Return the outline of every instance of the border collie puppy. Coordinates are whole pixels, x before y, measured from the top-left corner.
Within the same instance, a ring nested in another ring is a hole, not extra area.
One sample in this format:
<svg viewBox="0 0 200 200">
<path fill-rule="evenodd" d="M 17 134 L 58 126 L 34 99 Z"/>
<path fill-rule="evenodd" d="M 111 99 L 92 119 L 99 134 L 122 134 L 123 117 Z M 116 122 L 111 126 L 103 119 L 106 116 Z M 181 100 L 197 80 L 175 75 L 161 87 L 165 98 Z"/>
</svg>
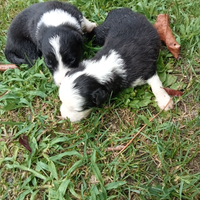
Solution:
<svg viewBox="0 0 200 200">
<path fill-rule="evenodd" d="M 15 17 L 8 30 L 6 47 L 5 48 L 5 55 L 8 61 L 15 64 L 28 64 L 32 66 L 37 58 L 43 56 L 45 63 L 53 75 L 54 81 L 59 86 L 66 73 L 71 68 L 77 67 L 81 57 L 83 38 L 83 31 L 90 32 L 97 24 L 88 21 L 76 7 L 68 3 L 64 3 L 56 1 L 48 1 L 50 2 L 37 3 L 32 5 L 24 10 Z"/>
<path fill-rule="evenodd" d="M 166 106 L 170 99 L 170 97 L 162 87 L 162 84 L 156 72 L 156 62 L 159 54 L 160 46 L 160 39 L 156 30 L 144 16 L 135 12 L 128 8 L 122 8 L 111 11 L 108 15 L 104 23 L 93 29 L 93 32 L 96 36 L 94 42 L 98 44 L 103 44 L 102 49 L 91 59 L 82 61 L 78 68 L 74 69 L 67 73 L 59 89 L 59 96 L 62 103 L 60 110 L 63 118 L 68 118 L 73 122 L 78 121 L 86 117 L 90 112 L 92 107 L 98 107 L 110 98 L 111 93 L 115 94 L 123 89 L 130 87 L 133 87 L 147 83 L 150 85 L 155 96 L 159 107 L 162 109 Z M 173 101 L 164 109 L 167 110 L 173 107 Z"/>
</svg>

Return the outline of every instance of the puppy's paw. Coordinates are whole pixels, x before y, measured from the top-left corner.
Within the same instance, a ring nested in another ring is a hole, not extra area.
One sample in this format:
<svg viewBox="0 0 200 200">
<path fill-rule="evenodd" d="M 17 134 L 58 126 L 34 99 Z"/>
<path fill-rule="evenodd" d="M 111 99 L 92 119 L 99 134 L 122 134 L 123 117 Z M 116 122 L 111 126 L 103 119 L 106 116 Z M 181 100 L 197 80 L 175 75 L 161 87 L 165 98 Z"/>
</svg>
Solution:
<svg viewBox="0 0 200 200">
<path fill-rule="evenodd" d="M 156 74 L 149 79 L 148 78 L 147 83 L 151 86 L 152 90 L 152 91 L 154 94 L 156 98 L 156 100 L 155 100 L 160 108 L 161 109 L 166 111 L 173 108 L 173 102 L 168 94 L 163 88 L 162 84 L 159 77 L 156 72 Z"/>
<path fill-rule="evenodd" d="M 173 102 L 170 97 L 167 93 L 163 92 L 164 93 L 160 94 L 156 97 L 156 101 L 160 109 L 164 109 L 166 111 L 173 108 Z"/>
<path fill-rule="evenodd" d="M 87 32 L 91 32 L 96 26 L 97 28 L 97 24 L 92 22 L 91 21 L 90 27 L 89 25 L 86 29 Z"/>
<path fill-rule="evenodd" d="M 97 24 L 93 22 L 91 22 L 84 17 L 83 16 L 82 29 L 82 30 L 86 32 L 91 32 L 96 26 L 97 28 Z"/>
</svg>

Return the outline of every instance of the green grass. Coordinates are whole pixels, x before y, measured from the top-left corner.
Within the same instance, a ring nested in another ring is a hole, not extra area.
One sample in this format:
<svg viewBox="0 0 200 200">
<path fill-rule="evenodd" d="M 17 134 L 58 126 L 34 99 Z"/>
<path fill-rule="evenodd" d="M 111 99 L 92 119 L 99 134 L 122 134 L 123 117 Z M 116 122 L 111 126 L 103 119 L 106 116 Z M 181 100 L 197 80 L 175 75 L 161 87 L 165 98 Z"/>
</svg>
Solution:
<svg viewBox="0 0 200 200">
<path fill-rule="evenodd" d="M 77 6 L 87 18 L 99 24 L 103 22 L 108 12 L 113 9 L 125 6 L 144 14 L 153 25 L 158 14 L 169 13 L 171 28 L 177 40 L 181 45 L 181 57 L 178 61 L 174 59 L 165 46 L 163 46 L 158 61 L 158 73 L 164 85 L 174 89 L 181 88 L 185 94 L 179 98 L 174 98 L 175 106 L 173 110 L 161 113 L 153 122 L 147 121 L 154 115 L 159 112 L 149 85 L 128 89 L 113 97 L 102 108 L 94 109 L 90 116 L 78 123 L 71 123 L 67 120 L 60 120 L 60 102 L 58 96 L 58 88 L 54 85 L 52 77 L 42 59 L 37 61 L 34 67 L 29 69 L 26 65 L 22 65 L 20 70 L 8 70 L 0 73 L 0 102 L 0 186 L 0 200 L 32 200 L 37 199 L 62 200 L 66 199 L 99 200 L 108 200 L 112 199 L 121 200 L 147 200 L 200 199 L 200 116 L 200 89 L 200 18 L 199 14 L 200 6 L 199 1 L 179 0 L 174 1 L 172 5 L 170 0 L 157 0 L 153 1 L 143 0 L 138 1 L 98 0 L 89 1 L 85 0 L 71 0 L 70 2 Z M 10 23 L 16 14 L 26 7 L 38 1 L 6 0 L 0 0 L 0 63 L 7 63 L 3 52 L 6 40 L 6 33 Z M 127 144 L 145 123 L 149 124 L 126 150 L 120 155 L 116 157 L 117 152 L 108 151 L 107 148 Z M 19 142 L 20 135 L 27 135 L 32 151 L 31 155 Z M 84 58 L 92 57 L 99 48 L 92 47 L 90 43 L 86 43 Z"/>
</svg>

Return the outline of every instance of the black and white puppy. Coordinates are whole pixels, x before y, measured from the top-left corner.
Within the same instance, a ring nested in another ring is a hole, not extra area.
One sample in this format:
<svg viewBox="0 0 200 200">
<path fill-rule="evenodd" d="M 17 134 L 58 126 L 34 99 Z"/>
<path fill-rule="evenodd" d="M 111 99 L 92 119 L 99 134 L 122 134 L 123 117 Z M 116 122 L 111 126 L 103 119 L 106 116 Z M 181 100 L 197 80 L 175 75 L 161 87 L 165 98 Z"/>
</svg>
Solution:
<svg viewBox="0 0 200 200">
<path fill-rule="evenodd" d="M 147 83 L 150 85 L 155 96 L 159 107 L 162 109 L 166 106 L 170 99 L 170 97 L 162 87 L 162 84 L 156 72 L 156 62 L 159 54 L 160 46 L 160 39 L 156 30 L 148 20 L 142 15 L 133 11 L 128 8 L 122 8 L 111 11 L 108 15 L 104 23 L 92 30 L 96 37 L 94 41 L 98 44 L 103 44 L 102 48 L 92 59 L 81 62 L 78 68 L 74 69 L 68 73 L 61 84 L 59 91 L 59 96 L 62 103 L 60 110 L 63 118 L 68 118 L 73 122 L 78 121 L 86 117 L 90 112 L 92 107 L 98 107 L 108 99 L 111 93 L 115 94 L 124 88 L 133 87 Z M 164 109 L 167 110 L 173 107 L 173 101 Z"/>
<path fill-rule="evenodd" d="M 83 40 L 83 31 L 90 32 L 97 24 L 88 21 L 76 7 L 70 4 L 56 1 L 48 1 L 50 2 L 37 3 L 30 6 L 17 15 L 12 22 L 8 30 L 6 47 L 5 48 L 5 55 L 8 61 L 15 64 L 28 64 L 32 66 L 37 58 L 43 56 L 47 66 L 53 75 L 54 81 L 59 86 L 67 71 L 71 68 L 77 67 L 79 63 L 81 56 Z"/>
</svg>

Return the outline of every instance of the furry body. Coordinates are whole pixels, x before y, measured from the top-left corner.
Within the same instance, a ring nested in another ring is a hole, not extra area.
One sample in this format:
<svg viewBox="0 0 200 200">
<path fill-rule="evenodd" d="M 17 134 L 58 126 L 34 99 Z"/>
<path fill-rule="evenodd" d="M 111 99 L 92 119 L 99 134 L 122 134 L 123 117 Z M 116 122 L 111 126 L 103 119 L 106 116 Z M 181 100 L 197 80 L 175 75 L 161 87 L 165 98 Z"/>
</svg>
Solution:
<svg viewBox="0 0 200 200">
<path fill-rule="evenodd" d="M 163 109 L 170 99 L 169 95 L 161 88 L 162 84 L 156 72 L 156 62 L 159 54 L 160 46 L 160 39 L 156 30 L 143 15 L 134 12 L 128 8 L 112 10 L 108 15 L 104 23 L 103 23 L 91 32 L 91 37 L 95 35 L 94 43 L 104 46 L 92 59 L 81 62 L 78 68 L 71 71 L 67 74 L 62 83 L 59 92 L 60 99 L 62 102 L 61 109 L 60 107 L 62 117 L 66 118 L 67 116 L 72 121 L 78 121 L 85 117 L 89 114 L 92 107 L 98 107 L 106 101 L 112 93 L 114 94 L 128 87 L 133 87 L 147 83 L 150 85 L 160 108 Z M 173 103 L 170 103 L 166 109 L 167 110 L 173 107 Z"/>
<path fill-rule="evenodd" d="M 77 67 L 80 60 L 83 40 L 83 31 L 91 31 L 95 27 L 95 23 L 89 22 L 76 7 L 70 4 L 56 1 L 51 1 L 47 2 L 34 4 L 24 10 L 15 17 L 8 30 L 6 46 L 5 51 L 5 55 L 8 61 L 15 64 L 28 64 L 32 66 L 37 58 L 43 56 L 47 66 L 53 75 L 55 83 L 59 85 L 64 77 L 65 74 L 70 68 Z"/>
</svg>

